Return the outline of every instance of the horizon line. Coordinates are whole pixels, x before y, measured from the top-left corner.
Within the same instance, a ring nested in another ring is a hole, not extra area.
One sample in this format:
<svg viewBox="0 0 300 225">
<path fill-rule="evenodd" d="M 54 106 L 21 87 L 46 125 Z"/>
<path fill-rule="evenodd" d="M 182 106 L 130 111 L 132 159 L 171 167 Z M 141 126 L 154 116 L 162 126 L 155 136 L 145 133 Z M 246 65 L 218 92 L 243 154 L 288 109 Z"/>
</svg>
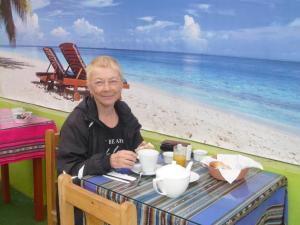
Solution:
<svg viewBox="0 0 300 225">
<path fill-rule="evenodd" d="M 163 53 L 182 54 L 200 55 L 207 56 L 225 57 L 238 58 L 256 60 L 262 60 L 275 61 L 286 62 L 299 63 L 300 61 L 293 60 L 287 59 L 272 58 L 256 57 L 247 56 L 227 55 L 218 54 L 202 53 L 189 52 L 173 51 L 163 51 L 155 50 L 137 49 L 117 48 L 97 47 L 91 47 L 85 46 L 87 47 L 80 46 L 75 43 L 74 43 L 78 48 L 87 49 L 99 49 L 114 50 L 133 51 L 138 51 Z M 23 47 L 46 47 L 59 48 L 59 46 L 47 45 L 15 45 L 17 46 L 4 45 L 0 44 L 0 47 L 8 47 L 12 48 Z M 74 42 L 69 42 L 72 43 Z"/>
</svg>

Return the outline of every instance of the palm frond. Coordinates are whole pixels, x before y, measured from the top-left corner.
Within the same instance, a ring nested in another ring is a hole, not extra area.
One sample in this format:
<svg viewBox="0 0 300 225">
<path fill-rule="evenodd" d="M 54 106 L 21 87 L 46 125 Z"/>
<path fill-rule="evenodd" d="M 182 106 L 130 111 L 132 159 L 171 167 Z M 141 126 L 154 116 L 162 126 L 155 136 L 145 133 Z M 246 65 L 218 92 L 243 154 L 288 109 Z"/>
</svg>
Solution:
<svg viewBox="0 0 300 225">
<path fill-rule="evenodd" d="M 11 0 L 12 4 L 14 7 L 16 11 L 20 17 L 23 21 L 26 21 L 27 15 L 27 14 L 31 14 L 32 13 L 31 8 L 30 1 L 28 0 Z"/>
<path fill-rule="evenodd" d="M 0 10 L 2 17 L 3 22 L 5 26 L 6 32 L 8 36 L 9 41 L 11 45 L 15 45 L 16 43 L 16 34 L 15 25 L 13 19 L 10 0 L 2 0 L 0 6 Z"/>
</svg>

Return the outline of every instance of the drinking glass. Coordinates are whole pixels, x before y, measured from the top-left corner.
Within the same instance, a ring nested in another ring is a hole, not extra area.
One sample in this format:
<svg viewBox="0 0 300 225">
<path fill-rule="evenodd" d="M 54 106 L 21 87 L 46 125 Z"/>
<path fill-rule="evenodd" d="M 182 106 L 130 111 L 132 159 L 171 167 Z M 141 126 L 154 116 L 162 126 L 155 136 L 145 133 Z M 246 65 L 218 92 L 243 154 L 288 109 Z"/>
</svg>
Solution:
<svg viewBox="0 0 300 225">
<path fill-rule="evenodd" d="M 177 145 L 174 146 L 173 161 L 174 160 L 177 162 L 175 163 L 182 166 L 185 167 L 186 163 L 186 151 L 187 151 L 186 147 L 181 145 L 182 144 L 179 144 Z"/>
</svg>

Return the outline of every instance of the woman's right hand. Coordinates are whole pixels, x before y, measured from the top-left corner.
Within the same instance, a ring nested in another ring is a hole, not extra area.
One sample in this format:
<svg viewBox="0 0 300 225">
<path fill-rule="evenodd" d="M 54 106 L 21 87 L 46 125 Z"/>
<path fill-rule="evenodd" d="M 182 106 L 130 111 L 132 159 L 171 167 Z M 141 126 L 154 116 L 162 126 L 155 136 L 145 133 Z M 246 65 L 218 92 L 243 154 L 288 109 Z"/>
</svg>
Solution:
<svg viewBox="0 0 300 225">
<path fill-rule="evenodd" d="M 119 168 L 127 168 L 131 169 L 135 163 L 137 158 L 137 154 L 135 152 L 128 150 L 121 150 L 117 152 L 112 154 L 110 158 L 110 161 L 111 167 L 116 169 Z"/>
</svg>

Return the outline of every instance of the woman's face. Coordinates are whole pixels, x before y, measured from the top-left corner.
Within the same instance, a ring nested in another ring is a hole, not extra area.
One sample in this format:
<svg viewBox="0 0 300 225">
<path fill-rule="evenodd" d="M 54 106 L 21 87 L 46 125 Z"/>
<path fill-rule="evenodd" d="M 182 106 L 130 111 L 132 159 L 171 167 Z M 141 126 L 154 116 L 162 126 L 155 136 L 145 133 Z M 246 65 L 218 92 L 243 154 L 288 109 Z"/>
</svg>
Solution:
<svg viewBox="0 0 300 225">
<path fill-rule="evenodd" d="M 89 87 L 91 95 L 94 96 L 95 101 L 102 106 L 106 107 L 113 106 L 116 101 L 121 97 L 122 86 L 123 86 L 121 78 L 118 72 L 110 68 L 96 67 L 92 71 L 91 70 Z"/>
</svg>

